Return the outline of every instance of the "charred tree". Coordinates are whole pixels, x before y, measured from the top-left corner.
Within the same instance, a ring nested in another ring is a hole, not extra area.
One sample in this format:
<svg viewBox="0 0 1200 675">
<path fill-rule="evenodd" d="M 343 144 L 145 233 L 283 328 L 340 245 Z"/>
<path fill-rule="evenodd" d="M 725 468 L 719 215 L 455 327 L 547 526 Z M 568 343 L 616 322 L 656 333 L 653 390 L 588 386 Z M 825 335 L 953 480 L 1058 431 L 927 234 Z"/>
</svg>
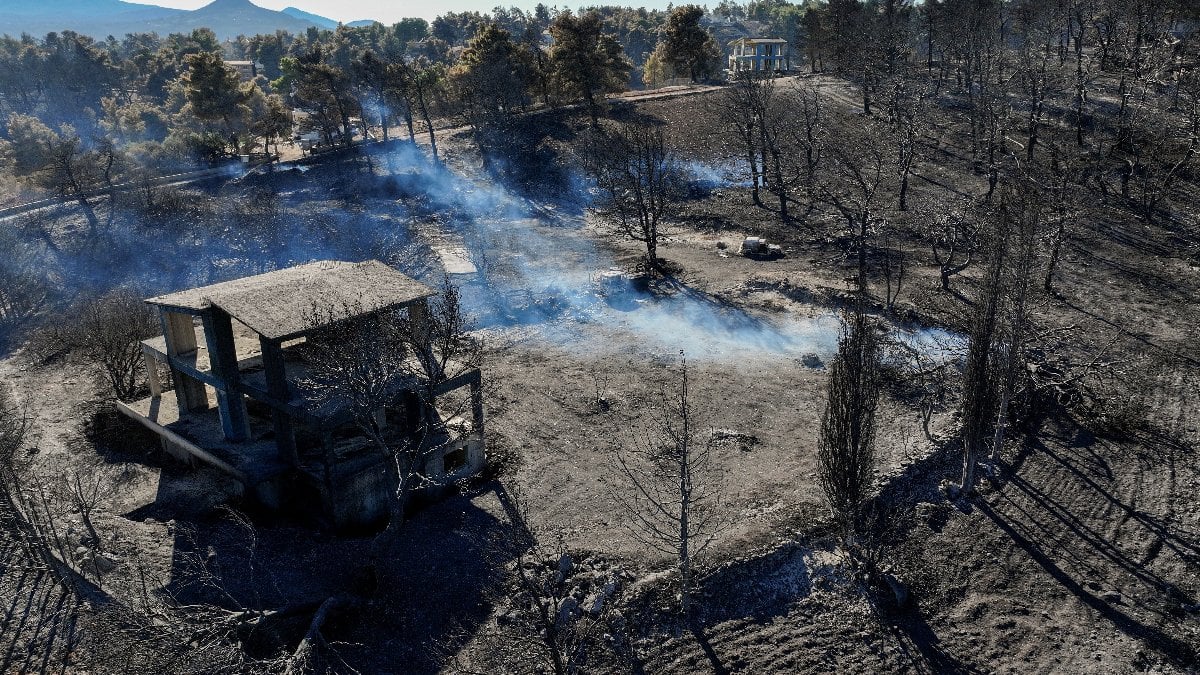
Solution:
<svg viewBox="0 0 1200 675">
<path fill-rule="evenodd" d="M 621 235 L 645 245 L 647 266 L 651 271 L 659 268 L 658 246 L 664 235 L 661 224 L 668 206 L 677 199 L 680 187 L 680 176 L 674 155 L 667 145 L 663 128 L 644 122 L 632 122 L 603 127 L 592 135 L 585 151 L 586 159 L 600 193 L 598 211 L 612 219 Z"/>
<path fill-rule="evenodd" d="M 311 405 L 343 407 L 354 423 L 389 468 L 395 486 L 385 530 L 377 536 L 374 548 L 377 557 L 394 541 L 404 523 L 406 506 L 413 491 L 426 482 L 425 466 L 433 449 L 428 442 L 438 422 L 436 409 L 438 385 L 450 378 L 478 366 L 479 352 L 476 342 L 468 335 L 469 326 L 458 303 L 457 292 L 446 277 L 441 295 L 424 311 L 385 310 L 364 313 L 362 306 L 314 308 L 308 323 L 321 327 L 310 341 L 307 357 L 310 368 L 304 386 Z M 420 416 L 409 421 L 410 427 L 400 436 L 386 430 L 386 410 L 396 404 L 403 392 L 412 390 L 414 380 L 420 400 Z M 327 446 L 324 464 L 327 488 L 337 459 Z"/>
<path fill-rule="evenodd" d="M 830 365 L 826 407 L 821 420 L 818 445 L 818 480 L 844 540 L 852 536 L 856 530 L 862 506 L 869 496 L 875 467 L 875 416 L 880 395 L 881 341 L 877 330 L 859 306 L 846 318 L 838 343 L 838 353 Z"/>
<path fill-rule="evenodd" d="M 951 291 L 950 282 L 952 277 L 965 271 L 974 261 L 979 245 L 979 235 L 977 226 L 973 222 L 969 204 L 955 205 L 946 205 L 928 216 L 928 223 L 925 236 L 931 250 L 933 259 L 938 268 L 942 291 Z"/>
<path fill-rule="evenodd" d="M 823 201 L 834 207 L 846 221 L 848 232 L 857 255 L 857 291 L 862 297 L 867 294 L 869 285 L 868 266 L 868 254 L 872 232 L 879 224 L 877 201 L 891 162 L 884 140 L 880 138 L 875 128 L 866 126 L 858 127 L 846 121 L 830 134 L 832 140 L 828 149 L 831 170 L 825 172 L 820 188 Z"/>
<path fill-rule="evenodd" d="M 101 367 L 114 395 L 120 400 L 127 401 L 135 398 L 142 388 L 143 364 L 141 340 L 152 337 L 160 330 L 158 319 L 142 299 L 131 291 L 117 290 L 101 296 L 85 298 L 75 303 L 67 312 L 70 317 L 47 326 L 40 337 L 43 341 L 56 343 L 59 349 L 75 352 Z"/>
<path fill-rule="evenodd" d="M 1001 291 L 999 287 L 1001 283 L 1005 249 L 999 231 L 991 234 L 994 241 L 989 247 L 990 256 L 982 285 L 983 293 L 977 300 L 971 324 L 964 377 L 964 395 L 962 407 L 962 438 L 964 454 L 961 489 L 966 494 L 974 490 L 977 463 L 985 454 L 985 441 L 994 418 L 995 403 L 993 355 Z"/>
<path fill-rule="evenodd" d="M 675 558 L 679 578 L 681 612 L 690 617 L 695 564 L 714 540 L 722 525 L 722 502 L 719 482 L 712 464 L 713 436 L 711 432 L 706 437 L 698 428 L 699 420 L 691 402 L 687 367 L 685 359 L 681 366 L 678 388 L 665 400 L 660 416 L 650 425 L 637 431 L 633 442 L 614 454 L 613 460 L 620 484 L 608 486 L 626 517 L 627 529 L 636 540 L 650 548 Z"/>
<path fill-rule="evenodd" d="M 767 167 L 765 160 L 766 151 L 762 143 L 763 135 L 760 126 L 774 81 L 749 72 L 738 73 L 737 82 L 721 91 L 717 102 L 721 119 L 736 133 L 741 145 L 741 154 L 746 160 L 750 179 L 752 199 L 756 205 L 763 206 L 760 190 L 764 186 Z"/>
</svg>

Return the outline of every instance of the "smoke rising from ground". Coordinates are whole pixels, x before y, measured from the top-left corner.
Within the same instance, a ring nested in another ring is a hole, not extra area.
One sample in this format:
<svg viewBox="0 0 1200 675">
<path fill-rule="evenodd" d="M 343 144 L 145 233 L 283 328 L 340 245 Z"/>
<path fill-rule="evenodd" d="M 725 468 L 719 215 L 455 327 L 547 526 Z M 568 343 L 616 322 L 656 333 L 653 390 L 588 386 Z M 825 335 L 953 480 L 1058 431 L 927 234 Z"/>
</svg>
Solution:
<svg viewBox="0 0 1200 675">
<path fill-rule="evenodd" d="M 391 156 L 393 161 L 421 174 L 428 182 L 424 191 L 458 217 L 441 224 L 459 235 L 479 271 L 476 279 L 464 285 L 464 299 L 486 328 L 539 323 L 547 327 L 546 334 L 571 341 L 570 322 L 600 324 L 642 342 L 648 350 L 671 354 L 682 348 L 695 357 L 756 353 L 779 355 L 830 354 L 835 350 L 839 319 L 830 311 L 814 311 L 811 316 L 760 317 L 675 282 L 644 286 L 616 270 L 613 257 L 583 232 L 585 210 L 589 197 L 587 182 L 575 176 L 557 200 L 546 204 L 520 197 L 489 181 L 469 178 L 440 166 L 431 166 L 404 150 Z M 709 167 L 694 162 L 685 167 L 692 180 L 708 190 L 729 180 Z"/>
<path fill-rule="evenodd" d="M 136 193 L 124 193 L 100 210 L 105 224 L 97 233 L 84 232 L 69 204 L 6 222 L 17 242 L 0 263 L 36 270 L 53 290 L 53 300 L 62 305 L 79 296 L 123 286 L 148 296 L 323 259 L 361 260 L 376 257 L 436 287 L 441 273 L 435 248 L 463 249 L 478 273 L 456 278 L 466 306 L 484 329 L 535 325 L 543 336 L 569 346 L 598 349 L 605 344 L 581 344 L 580 324 L 602 325 L 606 332 L 629 338 L 608 343 L 637 344 L 646 351 L 668 355 L 682 349 L 697 357 L 745 354 L 793 355 L 834 353 L 839 320 L 834 312 L 814 307 L 806 316 L 793 313 L 759 316 L 673 281 L 645 285 L 615 270 L 614 258 L 583 231 L 590 194 L 586 180 L 568 174 L 559 193 L 532 200 L 509 191 L 487 177 L 467 175 L 430 160 L 416 146 L 403 142 L 371 146 L 364 154 L 308 166 L 286 164 L 232 181 L 215 180 L 180 193 L 165 190 L 157 208 L 141 203 Z M 730 177 L 694 161 L 684 167 L 696 187 L 706 190 L 729 184 Z"/>
</svg>

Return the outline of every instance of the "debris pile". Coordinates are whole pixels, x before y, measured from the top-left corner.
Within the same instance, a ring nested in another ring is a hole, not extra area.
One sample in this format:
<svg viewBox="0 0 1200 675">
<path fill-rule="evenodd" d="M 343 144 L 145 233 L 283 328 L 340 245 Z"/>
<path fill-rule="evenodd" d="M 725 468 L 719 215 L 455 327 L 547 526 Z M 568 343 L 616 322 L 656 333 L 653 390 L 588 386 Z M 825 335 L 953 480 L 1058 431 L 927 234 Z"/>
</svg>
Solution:
<svg viewBox="0 0 1200 675">
<path fill-rule="evenodd" d="M 785 254 L 781 246 L 774 244 L 770 244 L 766 239 L 758 237 L 746 237 L 743 241 L 739 249 L 739 254 L 745 257 L 761 260 L 772 260 L 784 257 Z"/>
<path fill-rule="evenodd" d="M 592 280 L 596 293 L 601 296 L 608 296 L 628 292 L 631 284 L 630 278 L 620 268 L 614 267 L 607 270 L 592 274 Z"/>
<path fill-rule="evenodd" d="M 712 432 L 712 440 L 716 443 L 727 443 L 737 448 L 743 452 L 750 452 L 755 445 L 759 443 L 759 439 L 755 435 L 740 432 L 730 429 L 714 429 Z"/>
<path fill-rule="evenodd" d="M 538 612 L 537 602 L 549 600 L 556 605 L 557 619 L 560 626 L 586 616 L 597 619 L 611 608 L 614 597 L 625 583 L 633 579 L 632 575 L 618 565 L 599 557 L 582 556 L 577 560 L 566 553 L 540 560 L 525 560 L 519 563 L 524 574 L 545 597 L 536 599 L 520 578 L 514 579 L 507 606 L 501 607 L 497 621 L 502 624 L 518 623 L 529 619 Z"/>
</svg>

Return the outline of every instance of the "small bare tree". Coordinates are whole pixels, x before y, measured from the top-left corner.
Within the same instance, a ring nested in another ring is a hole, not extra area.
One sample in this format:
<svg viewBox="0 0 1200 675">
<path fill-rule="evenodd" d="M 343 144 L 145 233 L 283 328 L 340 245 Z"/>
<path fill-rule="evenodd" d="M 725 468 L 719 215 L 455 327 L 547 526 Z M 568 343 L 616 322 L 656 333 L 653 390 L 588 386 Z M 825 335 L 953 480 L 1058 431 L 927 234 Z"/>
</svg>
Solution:
<svg viewBox="0 0 1200 675">
<path fill-rule="evenodd" d="M 5 337 L 14 329 L 33 317 L 44 305 L 47 299 L 49 288 L 44 275 L 35 271 L 39 267 L 33 257 L 24 253 L 25 250 L 13 228 L 5 228 L 0 233 L 0 337 Z"/>
<path fill-rule="evenodd" d="M 918 156 L 920 144 L 920 137 L 926 123 L 925 101 L 923 92 L 910 90 L 903 80 L 897 80 L 889 86 L 888 99 L 888 113 L 893 139 L 896 146 L 895 163 L 899 183 L 898 192 L 898 207 L 902 212 L 908 209 L 907 197 L 910 181 Z"/>
<path fill-rule="evenodd" d="M 0 383 L 0 505 L 7 511 L 15 508 L 15 504 L 20 498 L 20 483 L 18 479 L 18 453 L 22 446 L 30 427 L 31 421 L 27 411 L 17 404 L 5 386 Z"/>
<path fill-rule="evenodd" d="M 705 552 L 723 526 L 721 488 L 713 461 L 714 438 L 711 429 L 705 437 L 697 427 L 697 416 L 690 399 L 690 385 L 686 361 L 681 350 L 682 363 L 678 388 L 672 395 L 664 394 L 663 410 L 653 423 L 635 432 L 633 442 L 613 455 L 613 461 L 622 485 L 609 485 L 610 491 L 628 518 L 625 522 L 630 533 L 639 542 L 653 549 L 675 557 L 679 574 L 681 610 L 686 617 L 690 614 L 693 577 L 696 561 Z"/>
<path fill-rule="evenodd" d="M 35 471 L 30 460 L 32 453 L 22 453 L 32 427 L 32 419 L 27 408 L 17 402 L 8 390 L 0 383 L 0 525 L 19 542 L 26 556 L 44 569 L 50 570 L 56 580 L 66 588 L 74 588 L 76 572 L 68 566 L 71 559 L 66 537 L 58 522 L 63 510 L 61 501 L 53 488 L 55 477 L 47 471 Z"/>
<path fill-rule="evenodd" d="M 857 275 L 858 293 L 866 295 L 868 288 L 868 253 L 872 231 L 880 225 L 878 200 L 892 161 L 888 149 L 876 129 L 853 120 L 842 120 L 835 132 L 830 134 L 831 140 L 827 150 L 830 171 L 826 172 L 820 188 L 822 199 L 837 210 L 846 221 L 848 231 L 857 252 Z"/>
<path fill-rule="evenodd" d="M 822 107 L 822 97 L 818 88 L 810 85 L 800 84 L 795 99 L 798 114 L 798 124 L 794 128 L 798 147 L 803 151 L 803 173 L 802 180 L 810 201 L 812 201 L 817 183 L 817 170 L 821 165 L 826 143 L 827 125 L 827 116 Z"/>
<path fill-rule="evenodd" d="M 415 354 L 428 386 L 434 386 L 479 365 L 482 355 L 480 342 L 470 335 L 471 323 L 462 306 L 460 293 L 447 275 L 443 274 L 438 296 L 432 299 L 423 323 L 411 321 L 402 324 L 402 339 Z"/>
<path fill-rule="evenodd" d="M 973 262 L 979 246 L 978 229 L 971 217 L 969 204 L 951 205 L 928 215 L 925 238 L 931 249 L 934 262 L 938 265 L 942 289 L 949 292 L 951 277 L 965 271 Z"/>
<path fill-rule="evenodd" d="M 1048 240 L 1047 262 L 1042 280 L 1042 288 L 1048 294 L 1055 294 L 1054 281 L 1061 262 L 1063 246 L 1070 240 L 1084 209 L 1077 198 L 1080 191 L 1078 183 L 1072 180 L 1073 176 L 1063 167 L 1061 162 L 1054 161 L 1055 171 L 1053 190 L 1054 216 L 1054 226 L 1047 236 Z"/>
<path fill-rule="evenodd" d="M 403 523 L 405 509 L 410 492 L 420 478 L 423 465 L 421 438 L 395 439 L 385 434 L 384 410 L 395 401 L 414 371 L 401 324 L 405 319 L 393 311 L 366 314 L 357 306 L 314 309 L 310 323 L 315 326 L 329 326 L 311 338 L 308 356 L 309 370 L 304 389 L 310 403 L 316 407 L 335 406 L 344 408 L 355 425 L 394 472 L 395 496 L 389 503 L 389 516 L 386 531 L 377 541 L 381 545 L 391 539 Z M 328 448 L 324 463 L 327 488 L 338 459 Z"/>
<path fill-rule="evenodd" d="M 569 553 L 560 538 L 549 543 L 532 524 L 521 494 L 516 490 L 504 494 L 512 507 L 507 510 L 517 530 L 518 543 L 508 536 L 502 546 L 506 559 L 514 542 L 520 547 L 515 559 L 506 563 L 511 572 L 507 602 L 509 609 L 498 623 L 494 639 L 484 641 L 483 649 L 456 655 L 463 672 L 553 673 L 557 675 L 586 672 L 587 662 L 603 644 L 621 580 L 621 568 L 613 566 L 600 575 L 584 556 Z"/>
<path fill-rule="evenodd" d="M 767 170 L 766 152 L 761 143 L 763 136 L 759 128 L 774 87 L 773 79 L 749 73 L 739 74 L 736 84 L 722 90 L 715 103 L 719 117 L 726 126 L 734 130 L 742 146 L 741 151 L 749 170 L 753 202 L 759 206 L 763 206 L 760 190 L 764 183 Z"/>
<path fill-rule="evenodd" d="M 614 220 L 619 231 L 623 236 L 646 245 L 646 264 L 652 271 L 659 267 L 658 246 L 664 235 L 660 226 L 667 208 L 677 197 L 681 180 L 674 156 L 667 145 L 663 128 L 643 122 L 635 122 L 617 125 L 594 133 L 587 151 L 589 164 L 601 196 L 598 211 Z"/>
<path fill-rule="evenodd" d="M 156 334 L 160 326 L 152 310 L 132 291 L 120 289 L 99 297 L 82 301 L 67 315 L 72 317 L 72 323 L 61 328 L 70 347 L 103 367 L 107 379 L 116 397 L 121 400 L 129 400 L 135 397 L 142 387 L 143 356 L 140 341 Z"/>
<path fill-rule="evenodd" d="M 902 289 L 906 270 L 906 256 L 901 242 L 897 242 L 893 249 L 892 227 L 888 227 L 884 232 L 882 238 L 882 270 L 885 282 L 885 306 L 890 311 L 894 310 Z"/>
<path fill-rule="evenodd" d="M 882 341 L 876 328 L 861 309 L 856 309 L 847 319 L 839 337 L 838 351 L 829 368 L 827 405 L 821 420 L 818 448 L 818 479 L 844 539 L 848 539 L 856 530 L 861 509 L 869 494 L 876 461 L 875 448 L 875 417 L 880 393 L 882 360 Z"/>
<path fill-rule="evenodd" d="M 115 493 L 116 483 L 113 472 L 109 467 L 98 465 L 81 469 L 77 468 L 65 472 L 61 477 L 62 498 L 74 510 L 78 512 L 83 525 L 90 539 L 89 544 L 99 550 L 103 550 L 102 540 L 93 522 L 93 517 L 100 504 Z"/>
</svg>

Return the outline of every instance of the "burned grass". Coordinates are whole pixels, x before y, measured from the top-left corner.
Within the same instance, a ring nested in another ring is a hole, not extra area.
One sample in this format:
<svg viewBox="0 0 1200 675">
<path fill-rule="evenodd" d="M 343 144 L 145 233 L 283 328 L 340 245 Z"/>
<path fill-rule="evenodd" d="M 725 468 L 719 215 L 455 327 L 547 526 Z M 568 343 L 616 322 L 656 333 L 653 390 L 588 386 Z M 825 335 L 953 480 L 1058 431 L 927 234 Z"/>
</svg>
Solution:
<svg viewBox="0 0 1200 675">
<path fill-rule="evenodd" d="M 78 385 L 61 359 L 24 372 L 12 357 L 2 366 L 38 411 L 41 453 L 51 467 L 95 447 L 111 460 L 142 467 L 100 522 L 122 567 L 141 556 L 180 598 L 230 601 L 205 595 L 224 588 L 242 606 L 312 605 L 341 592 L 388 594 L 370 613 L 344 616 L 329 625 L 328 637 L 359 670 L 453 668 L 452 655 L 482 647 L 506 605 L 515 543 L 529 525 L 572 551 L 600 551 L 629 569 L 621 644 L 601 670 L 637 663 L 647 672 L 860 670 L 910 672 L 1188 670 L 1200 644 L 1195 628 L 1200 512 L 1188 496 L 1197 485 L 1195 402 L 1180 395 L 1194 385 L 1195 298 L 1200 280 L 1177 223 L 1134 224 L 1123 207 L 1104 210 L 1071 234 L 1053 295 L 1040 297 L 1035 309 L 1049 369 L 1098 361 L 1140 368 L 1139 353 L 1154 353 L 1170 364 L 1145 384 L 1159 392 L 1124 417 L 1155 416 L 1155 426 L 1114 434 L 1067 406 L 1005 458 L 1004 474 L 972 504 L 947 502 L 937 487 L 957 473 L 953 394 L 936 404 L 928 440 L 921 429 L 920 391 L 899 380 L 882 416 L 887 499 L 914 512 L 888 561 L 912 598 L 906 607 L 891 607 L 887 591 L 853 576 L 821 529 L 825 514 L 812 474 L 825 375 L 805 350 L 741 349 L 694 355 L 696 402 L 708 425 L 746 442 L 724 443 L 717 452 L 736 525 L 723 535 L 710 558 L 695 629 L 674 614 L 669 561 L 638 548 L 621 530 L 603 481 L 613 478 L 607 456 L 664 395 L 675 353 L 729 327 L 692 320 L 662 329 L 667 314 L 636 322 L 656 300 L 737 313 L 768 323 L 835 309 L 852 266 L 843 223 L 816 205 L 788 224 L 752 202 L 737 176 L 737 153 L 701 96 L 693 107 L 648 100 L 636 112 L 663 120 L 682 155 L 716 181 L 690 192 L 668 224 L 669 278 L 624 288 L 612 303 L 592 287 L 593 274 L 615 267 L 632 278 L 640 252 L 593 220 L 580 219 L 580 197 L 530 205 L 523 200 L 574 184 L 565 146 L 587 123 L 565 110 L 516 135 L 533 153 L 485 175 L 462 138 L 445 143 L 449 165 L 460 181 L 399 156 L 358 157 L 178 191 L 183 208 L 172 215 L 117 211 L 99 252 L 77 244 L 77 223 L 67 209 L 23 226 L 65 280 L 171 289 L 320 257 L 381 257 L 419 278 L 433 272 L 434 246 L 463 244 L 479 252 L 478 306 L 485 321 L 488 445 L 498 473 L 413 515 L 404 541 L 372 583 L 355 575 L 367 539 L 325 536 L 295 524 L 258 520 L 253 535 L 212 508 L 181 508 L 199 500 L 232 501 L 218 481 L 141 459 L 145 444 L 98 414 L 79 437 L 78 404 L 96 394 Z M 961 328 L 977 288 L 971 267 L 944 292 L 920 227 L 904 222 L 890 247 L 904 251 L 911 265 L 897 313 L 926 326 Z M 962 148 L 933 138 L 910 200 L 935 202 L 947 190 L 977 193 L 980 182 Z M 782 242 L 787 258 L 758 262 L 732 253 L 747 234 Z M 256 647 L 258 655 L 284 649 L 303 628 L 298 621 Z M 530 508 L 529 523 L 511 513 L 503 491 L 518 490 Z M 429 220 L 446 233 L 444 241 L 424 241 L 411 226 Z M 555 216 L 536 226 L 523 224 L 530 213 Z M 878 282 L 881 252 L 872 251 L 871 267 Z M 839 87 L 833 101 L 854 101 Z"/>
</svg>

